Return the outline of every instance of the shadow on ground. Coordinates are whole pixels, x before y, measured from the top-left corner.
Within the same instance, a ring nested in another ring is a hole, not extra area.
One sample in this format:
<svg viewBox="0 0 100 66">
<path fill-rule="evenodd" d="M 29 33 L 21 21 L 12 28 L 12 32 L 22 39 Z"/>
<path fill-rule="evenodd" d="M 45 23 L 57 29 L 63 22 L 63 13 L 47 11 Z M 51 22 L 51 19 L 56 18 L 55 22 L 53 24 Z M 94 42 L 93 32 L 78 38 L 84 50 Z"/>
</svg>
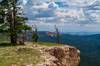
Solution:
<svg viewBox="0 0 100 66">
<path fill-rule="evenodd" d="M 18 46 L 18 44 L 6 43 L 0 43 L 0 47 L 7 47 L 14 46 Z"/>
<path fill-rule="evenodd" d="M 11 46 L 15 46 L 15 44 L 7 43 L 0 43 L 0 47 L 6 47 Z"/>
</svg>

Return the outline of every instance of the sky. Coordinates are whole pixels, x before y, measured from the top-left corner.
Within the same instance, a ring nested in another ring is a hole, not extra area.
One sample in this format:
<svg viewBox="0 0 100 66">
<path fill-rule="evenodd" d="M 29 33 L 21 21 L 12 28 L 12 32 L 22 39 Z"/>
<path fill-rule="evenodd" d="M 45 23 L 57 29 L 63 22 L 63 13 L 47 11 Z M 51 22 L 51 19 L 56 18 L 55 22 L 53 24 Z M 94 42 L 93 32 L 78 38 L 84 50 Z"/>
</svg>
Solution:
<svg viewBox="0 0 100 66">
<path fill-rule="evenodd" d="M 52 31 L 56 30 L 54 29 L 54 25 L 58 25 L 57 26 L 61 32 L 95 32 L 100 33 L 100 28 L 99 30 L 100 26 L 100 0 L 40 0 L 42 1 L 38 0 L 20 0 L 23 11 L 26 17 L 30 18 L 29 19 L 27 23 L 27 24 L 31 26 L 35 24 L 36 24 L 39 30 L 42 31 Z"/>
</svg>

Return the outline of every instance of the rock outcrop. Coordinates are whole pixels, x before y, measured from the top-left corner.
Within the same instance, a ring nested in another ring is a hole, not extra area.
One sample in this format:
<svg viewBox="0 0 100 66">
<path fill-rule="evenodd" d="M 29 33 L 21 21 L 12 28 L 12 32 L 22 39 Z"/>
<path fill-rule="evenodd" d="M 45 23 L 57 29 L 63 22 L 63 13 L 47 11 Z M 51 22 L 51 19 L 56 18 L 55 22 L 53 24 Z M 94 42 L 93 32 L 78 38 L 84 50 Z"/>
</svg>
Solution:
<svg viewBox="0 0 100 66">
<path fill-rule="evenodd" d="M 38 48 L 39 50 L 40 48 L 41 54 L 42 59 L 43 57 L 43 62 L 40 63 L 35 66 L 78 66 L 80 59 L 80 51 L 74 47 L 69 46 L 65 45 L 66 46 L 58 46 L 46 47 L 48 46 L 41 47 L 37 46 Z"/>
</svg>

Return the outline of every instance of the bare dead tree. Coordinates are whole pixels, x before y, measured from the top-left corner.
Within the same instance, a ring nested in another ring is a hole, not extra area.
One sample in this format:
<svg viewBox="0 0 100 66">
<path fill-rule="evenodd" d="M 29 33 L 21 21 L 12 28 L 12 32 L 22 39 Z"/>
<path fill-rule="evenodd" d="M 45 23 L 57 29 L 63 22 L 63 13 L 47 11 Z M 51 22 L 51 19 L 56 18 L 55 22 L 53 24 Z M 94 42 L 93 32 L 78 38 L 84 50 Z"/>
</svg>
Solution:
<svg viewBox="0 0 100 66">
<path fill-rule="evenodd" d="M 56 35 L 56 43 L 58 43 L 59 45 L 60 41 L 60 35 L 58 27 L 55 25 Z"/>
<path fill-rule="evenodd" d="M 38 34 L 38 30 L 36 25 L 31 26 L 35 29 L 34 30 L 32 34 L 32 39 L 34 42 L 38 42 L 38 38 L 39 38 Z"/>
</svg>

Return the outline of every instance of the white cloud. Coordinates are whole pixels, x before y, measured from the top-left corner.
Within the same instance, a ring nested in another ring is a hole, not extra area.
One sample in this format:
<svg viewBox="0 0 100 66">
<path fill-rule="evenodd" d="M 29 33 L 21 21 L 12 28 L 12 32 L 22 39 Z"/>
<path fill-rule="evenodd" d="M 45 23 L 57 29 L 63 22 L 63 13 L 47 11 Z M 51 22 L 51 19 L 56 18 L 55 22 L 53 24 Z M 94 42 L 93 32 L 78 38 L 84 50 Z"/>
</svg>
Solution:
<svg viewBox="0 0 100 66">
<path fill-rule="evenodd" d="M 21 0 L 23 1 L 23 5 L 27 4 L 27 0 Z"/>
<path fill-rule="evenodd" d="M 52 27 L 56 24 L 61 27 L 61 31 L 63 28 L 65 31 L 69 31 L 67 30 L 72 31 L 76 30 L 79 31 L 87 31 L 91 30 L 92 31 L 96 29 L 97 29 L 98 32 L 99 31 L 100 31 L 96 28 L 99 27 L 100 23 L 100 18 L 99 20 L 100 16 L 99 17 L 100 13 L 100 10 L 94 10 L 91 8 L 89 6 L 97 8 L 99 8 L 99 6 L 96 6 L 94 2 L 95 2 L 95 0 L 94 1 L 90 0 L 70 0 L 70 2 L 64 3 L 69 6 L 59 7 L 59 4 L 58 4 L 54 2 L 49 2 L 51 3 L 44 2 L 44 0 L 40 2 L 40 1 L 37 0 L 37 3 L 33 4 L 30 5 L 30 4 L 24 6 L 27 17 L 30 17 L 28 18 L 33 19 L 33 22 L 29 24 L 34 24 L 34 23 L 38 25 L 40 28 L 40 30 L 48 30 L 49 27 L 49 30 L 54 29 L 50 27 Z M 69 28 L 70 26 L 70 30 L 68 29 L 67 28 Z M 62 0 L 65 1 L 67 0 Z M 74 4 L 75 6 L 72 5 Z M 95 23 L 98 23 L 98 25 L 97 24 Z M 96 25 L 94 26 L 91 25 Z M 33 1 L 35 0 L 31 0 Z M 80 25 L 81 23 L 81 27 Z M 87 25 L 88 23 L 88 27 Z M 93 4 L 94 3 L 94 6 Z M 66 27 L 66 30 L 65 28 Z M 96 26 L 97 25 L 97 27 Z"/>
<path fill-rule="evenodd" d="M 68 0 L 67 3 L 68 1 L 68 5 L 73 6 L 81 7 L 88 6 L 89 6 L 96 2 L 98 0 Z"/>
<path fill-rule="evenodd" d="M 37 6 L 37 5 L 32 6 L 33 9 L 47 9 L 48 8 L 48 4 L 47 3 L 43 3 Z"/>
<path fill-rule="evenodd" d="M 83 8 L 79 8 L 78 10 L 74 8 L 75 9 L 69 9 L 66 11 L 61 11 L 59 10 L 55 11 L 55 13 L 58 17 L 62 17 L 67 18 L 65 17 L 76 18 L 78 20 L 86 19 L 85 18 L 85 14 L 84 16 Z"/>
<path fill-rule="evenodd" d="M 98 13 L 92 13 L 91 16 L 95 18 L 93 19 L 96 19 L 96 23 L 100 23 L 100 12 Z"/>
<path fill-rule="evenodd" d="M 48 8 L 57 8 L 60 7 L 56 4 L 54 3 L 56 2 L 50 2 L 48 6 Z"/>
</svg>

